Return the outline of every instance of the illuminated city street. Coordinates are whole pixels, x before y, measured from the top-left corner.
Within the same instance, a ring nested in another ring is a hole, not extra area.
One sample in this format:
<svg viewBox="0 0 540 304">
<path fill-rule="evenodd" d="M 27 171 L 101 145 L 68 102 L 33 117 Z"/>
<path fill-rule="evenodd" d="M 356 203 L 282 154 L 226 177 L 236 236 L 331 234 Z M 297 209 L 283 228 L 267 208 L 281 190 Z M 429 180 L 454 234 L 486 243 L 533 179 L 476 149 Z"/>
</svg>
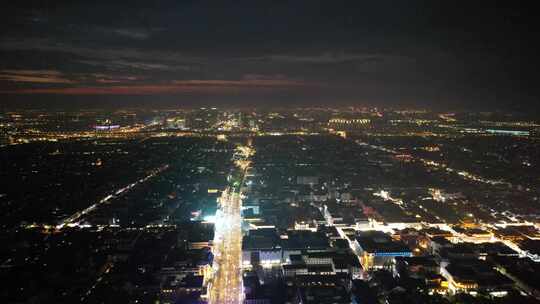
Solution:
<svg viewBox="0 0 540 304">
<path fill-rule="evenodd" d="M 236 180 L 232 179 L 232 185 L 227 188 L 222 194 L 218 201 L 219 208 L 216 214 L 214 246 L 214 260 L 213 264 L 214 274 L 209 295 L 210 303 L 242 303 L 243 298 L 241 261 L 242 255 L 242 236 L 241 223 L 242 195 L 244 179 L 249 165 L 247 158 L 252 154 L 251 149 L 247 148 L 240 148 L 239 152 L 241 159 L 237 159 L 236 163 L 240 171 L 240 175 Z"/>
<path fill-rule="evenodd" d="M 241 219 L 240 215 L 241 201 L 239 193 L 230 193 L 229 189 L 225 191 L 220 199 L 220 209 L 217 215 L 215 241 L 214 248 L 215 256 L 214 265 L 215 273 L 210 294 L 210 299 L 211 303 L 241 303 L 242 299 L 241 272 L 241 243 L 242 239 L 241 230 Z"/>
</svg>

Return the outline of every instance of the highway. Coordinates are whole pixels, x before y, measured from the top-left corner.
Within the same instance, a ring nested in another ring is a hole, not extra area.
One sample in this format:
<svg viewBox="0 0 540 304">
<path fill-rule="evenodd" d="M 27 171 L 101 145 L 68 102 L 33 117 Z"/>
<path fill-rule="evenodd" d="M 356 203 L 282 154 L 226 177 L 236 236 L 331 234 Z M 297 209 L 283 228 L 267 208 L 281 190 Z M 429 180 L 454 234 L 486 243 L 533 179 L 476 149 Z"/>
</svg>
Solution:
<svg viewBox="0 0 540 304">
<path fill-rule="evenodd" d="M 249 166 L 249 161 L 246 159 L 252 154 L 251 149 L 247 154 L 243 155 L 244 160 L 237 164 L 241 172 L 239 179 L 224 190 L 221 196 L 218 200 L 219 207 L 216 216 L 214 244 L 213 250 L 214 256 L 213 267 L 213 277 L 210 284 L 209 297 L 209 303 L 214 304 L 238 304 L 243 303 L 243 294 L 241 261 L 242 257 L 242 236 L 241 223 L 242 193 L 245 176 Z"/>
<path fill-rule="evenodd" d="M 420 162 L 427 167 L 435 168 L 439 168 L 449 173 L 455 174 L 459 177 L 464 180 L 480 183 L 492 185 L 504 185 L 510 188 L 515 189 L 519 188 L 508 182 L 502 180 L 498 180 L 490 179 L 463 170 L 455 169 L 450 167 L 446 164 L 441 162 L 436 162 L 432 160 L 408 154 L 411 157 L 415 160 Z M 365 147 L 395 155 L 401 153 L 396 150 L 382 146 L 378 145 L 374 145 L 356 140 L 355 142 L 359 145 Z"/>
<path fill-rule="evenodd" d="M 61 229 L 66 226 L 74 224 L 77 221 L 82 217 L 98 208 L 100 206 L 107 203 L 111 200 L 117 197 L 126 193 L 132 189 L 136 186 L 143 183 L 156 176 L 164 171 L 169 168 L 169 165 L 164 165 L 151 171 L 150 174 L 124 187 L 119 189 L 108 195 L 99 201 L 82 210 L 76 212 L 68 218 L 64 219 L 61 223 L 56 226 L 57 229 Z"/>
</svg>

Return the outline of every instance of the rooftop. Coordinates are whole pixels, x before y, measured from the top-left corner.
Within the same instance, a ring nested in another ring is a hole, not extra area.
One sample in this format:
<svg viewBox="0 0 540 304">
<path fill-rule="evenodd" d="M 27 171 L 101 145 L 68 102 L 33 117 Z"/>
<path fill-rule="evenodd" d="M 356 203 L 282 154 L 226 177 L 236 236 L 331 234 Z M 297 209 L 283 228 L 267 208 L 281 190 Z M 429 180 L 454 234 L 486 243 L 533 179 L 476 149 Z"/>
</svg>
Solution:
<svg viewBox="0 0 540 304">
<path fill-rule="evenodd" d="M 369 231 L 365 232 L 361 232 L 357 235 L 356 240 L 363 250 L 370 253 L 386 253 L 407 252 L 411 252 L 410 248 L 409 248 L 403 243 L 398 241 L 394 241 L 390 236 L 380 231 Z"/>
</svg>

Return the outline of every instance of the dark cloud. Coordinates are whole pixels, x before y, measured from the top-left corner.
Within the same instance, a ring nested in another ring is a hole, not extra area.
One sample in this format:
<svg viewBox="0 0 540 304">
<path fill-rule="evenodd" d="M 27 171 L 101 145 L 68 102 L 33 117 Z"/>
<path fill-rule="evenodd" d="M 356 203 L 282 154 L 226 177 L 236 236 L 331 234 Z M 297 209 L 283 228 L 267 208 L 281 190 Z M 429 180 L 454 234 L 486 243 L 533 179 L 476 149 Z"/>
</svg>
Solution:
<svg viewBox="0 0 540 304">
<path fill-rule="evenodd" d="M 61 72 L 52 70 L 51 71 L 45 70 L 0 70 L 0 80 L 11 82 L 33 83 L 48 84 L 67 84 L 74 83 L 76 81 L 65 78 Z"/>
<path fill-rule="evenodd" d="M 127 37 L 139 40 L 144 40 L 149 38 L 151 34 L 149 31 L 142 29 L 115 29 L 113 32 L 118 35 Z"/>
</svg>

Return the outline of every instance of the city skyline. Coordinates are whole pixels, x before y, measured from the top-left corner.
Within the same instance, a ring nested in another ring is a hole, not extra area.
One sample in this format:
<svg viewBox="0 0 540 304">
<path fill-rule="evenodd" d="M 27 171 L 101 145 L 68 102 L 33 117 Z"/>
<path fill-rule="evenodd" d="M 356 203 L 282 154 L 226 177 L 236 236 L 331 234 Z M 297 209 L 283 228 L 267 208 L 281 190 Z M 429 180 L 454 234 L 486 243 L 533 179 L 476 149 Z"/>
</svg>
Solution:
<svg viewBox="0 0 540 304">
<path fill-rule="evenodd" d="M 0 112 L 0 183 L 7 186 L 0 188 L 0 237 L 5 245 L 0 250 L 0 279 L 7 282 L 0 290 L 0 299 L 7 304 L 35 300 L 45 303 L 228 303 L 394 303 L 538 303 L 538 276 L 540 264 L 539 155 L 540 121 L 533 116 L 507 112 L 441 111 L 350 107 L 241 109 L 203 107 L 166 109 L 80 110 L 23 109 Z"/>
<path fill-rule="evenodd" d="M 501 1 L 349 1 L 299 0 L 295 1 L 121 0 L 18 0 L 1 4 L 0 73 L 0 303 L 19 304 L 443 304 L 540 304 L 540 89 L 537 84 L 540 48 L 536 42 L 540 28 L 535 8 L 528 3 Z"/>
</svg>

